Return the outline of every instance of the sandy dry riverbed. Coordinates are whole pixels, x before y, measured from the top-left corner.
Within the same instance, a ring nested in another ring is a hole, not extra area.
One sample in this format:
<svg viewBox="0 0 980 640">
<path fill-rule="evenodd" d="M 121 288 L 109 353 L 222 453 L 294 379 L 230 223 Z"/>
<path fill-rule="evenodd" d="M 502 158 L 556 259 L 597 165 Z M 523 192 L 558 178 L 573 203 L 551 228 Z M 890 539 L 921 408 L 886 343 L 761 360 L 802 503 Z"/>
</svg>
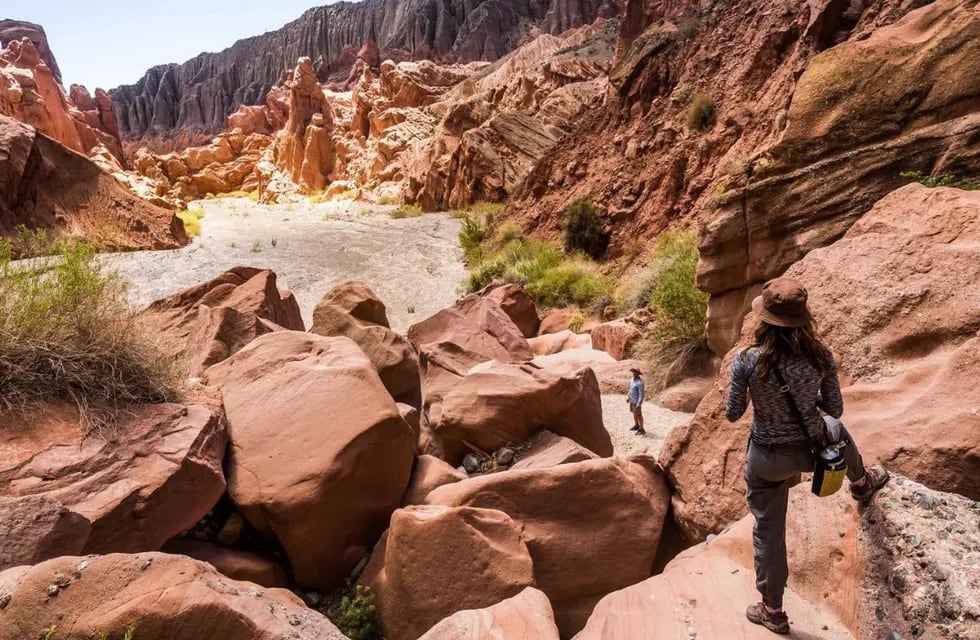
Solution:
<svg viewBox="0 0 980 640">
<path fill-rule="evenodd" d="M 131 298 L 138 307 L 216 276 L 233 266 L 244 265 L 271 269 L 278 275 L 280 287 L 294 291 L 308 326 L 315 305 L 330 287 L 354 278 L 366 282 L 386 303 L 392 328 L 402 332 L 412 324 L 453 303 L 465 273 L 457 243 L 459 221 L 442 214 L 428 214 L 417 218 L 394 219 L 388 214 L 393 208 L 349 202 L 310 204 L 261 205 L 246 199 L 214 199 L 191 204 L 205 210 L 201 233 L 189 246 L 173 251 L 146 251 L 106 256 L 107 265 L 117 270 L 131 283 Z"/>
</svg>

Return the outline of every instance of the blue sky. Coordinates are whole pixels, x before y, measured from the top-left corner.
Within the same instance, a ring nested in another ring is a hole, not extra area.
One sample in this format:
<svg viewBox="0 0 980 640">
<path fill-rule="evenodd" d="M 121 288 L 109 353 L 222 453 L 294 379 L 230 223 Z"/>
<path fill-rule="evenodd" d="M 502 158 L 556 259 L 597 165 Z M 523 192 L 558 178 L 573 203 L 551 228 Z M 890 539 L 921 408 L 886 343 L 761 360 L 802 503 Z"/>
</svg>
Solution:
<svg viewBox="0 0 980 640">
<path fill-rule="evenodd" d="M 0 18 L 12 18 L 39 23 L 44 27 L 63 76 L 66 87 L 73 83 L 85 84 L 91 91 L 96 87 L 108 88 L 136 82 L 150 66 L 170 62 L 182 62 L 204 51 L 220 51 L 239 39 L 276 29 L 297 18 L 308 8 L 328 4 L 334 0 L 167 0 L 156 2 L 141 0 L 4 0 L 0 5 Z"/>
</svg>

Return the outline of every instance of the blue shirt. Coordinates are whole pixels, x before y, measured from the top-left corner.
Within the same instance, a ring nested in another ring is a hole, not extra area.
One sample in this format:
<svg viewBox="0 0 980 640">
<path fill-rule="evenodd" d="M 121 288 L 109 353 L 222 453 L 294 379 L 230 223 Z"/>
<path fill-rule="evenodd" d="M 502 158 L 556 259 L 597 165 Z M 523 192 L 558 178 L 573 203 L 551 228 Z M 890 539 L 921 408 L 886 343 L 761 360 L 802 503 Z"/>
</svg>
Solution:
<svg viewBox="0 0 980 640">
<path fill-rule="evenodd" d="M 634 405 L 640 405 L 643 401 L 645 388 L 642 379 L 638 378 L 634 378 L 630 384 L 628 395 L 629 402 Z"/>
</svg>

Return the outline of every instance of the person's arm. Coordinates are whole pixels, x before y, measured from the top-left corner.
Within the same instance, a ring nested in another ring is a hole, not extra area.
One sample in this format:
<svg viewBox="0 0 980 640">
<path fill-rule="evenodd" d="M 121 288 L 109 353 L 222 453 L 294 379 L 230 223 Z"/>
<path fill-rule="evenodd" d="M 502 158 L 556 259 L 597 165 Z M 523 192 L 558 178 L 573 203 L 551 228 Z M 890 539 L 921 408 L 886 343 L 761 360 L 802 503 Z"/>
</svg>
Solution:
<svg viewBox="0 0 980 640">
<path fill-rule="evenodd" d="M 830 416 L 839 419 L 843 413 L 843 402 L 836 364 L 832 358 L 830 358 L 828 370 L 821 382 L 821 387 L 817 401 L 817 406 Z"/>
<path fill-rule="evenodd" d="M 749 378 L 752 373 L 753 368 L 747 356 L 747 351 L 743 351 L 737 354 L 731 366 L 730 379 L 726 407 L 726 418 L 733 423 L 743 416 L 748 406 L 749 395 L 748 384 Z"/>
</svg>

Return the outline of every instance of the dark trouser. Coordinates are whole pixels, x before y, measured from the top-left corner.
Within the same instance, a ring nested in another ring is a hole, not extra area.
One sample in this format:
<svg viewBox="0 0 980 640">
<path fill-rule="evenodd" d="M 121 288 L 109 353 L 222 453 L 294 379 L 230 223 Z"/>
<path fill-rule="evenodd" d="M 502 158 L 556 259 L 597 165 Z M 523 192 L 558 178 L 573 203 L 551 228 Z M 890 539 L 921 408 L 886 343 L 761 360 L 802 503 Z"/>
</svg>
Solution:
<svg viewBox="0 0 980 640">
<path fill-rule="evenodd" d="M 756 520 L 753 532 L 753 545 L 757 587 L 767 605 L 773 608 L 781 608 L 788 572 L 786 544 L 786 517 L 790 484 L 799 472 L 813 472 L 814 461 L 808 445 L 760 445 L 752 442 L 748 448 L 745 470 L 749 508 Z M 842 450 L 848 467 L 847 476 L 852 482 L 861 479 L 865 472 L 860 454 L 850 435 L 839 421 L 825 416 L 828 433 L 832 441 L 846 440 L 849 444 Z"/>
</svg>

